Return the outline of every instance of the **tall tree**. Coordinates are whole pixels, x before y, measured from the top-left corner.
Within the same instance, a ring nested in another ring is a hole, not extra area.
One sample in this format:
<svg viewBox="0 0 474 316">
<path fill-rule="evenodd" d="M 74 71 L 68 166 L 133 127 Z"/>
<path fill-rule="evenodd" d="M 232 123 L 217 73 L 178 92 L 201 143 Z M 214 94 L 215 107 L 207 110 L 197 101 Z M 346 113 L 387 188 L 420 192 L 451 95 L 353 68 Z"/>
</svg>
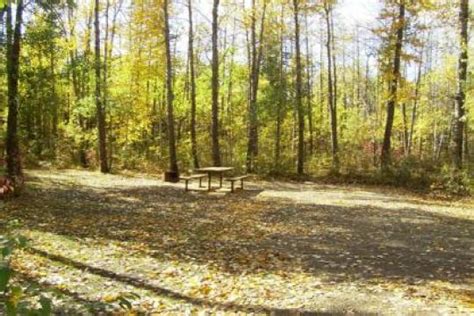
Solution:
<svg viewBox="0 0 474 316">
<path fill-rule="evenodd" d="M 395 106 L 397 102 L 397 93 L 400 74 L 400 69 L 402 48 L 405 24 L 405 1 L 403 0 L 398 4 L 398 17 L 394 20 L 396 33 L 393 61 L 391 68 L 391 72 L 389 84 L 389 94 L 387 104 L 387 113 L 384 137 L 381 155 L 381 165 L 382 171 L 387 171 L 391 161 L 391 140 L 393 124 L 394 120 Z"/>
<path fill-rule="evenodd" d="M 415 88 L 413 104 L 412 110 L 411 117 L 410 129 L 408 135 L 408 143 L 407 154 L 409 155 L 411 154 L 415 124 L 417 116 L 417 109 L 418 107 L 420 90 L 422 74 L 423 60 L 424 47 L 422 47 L 420 51 L 419 57 L 419 61 L 417 75 L 415 84 Z"/>
<path fill-rule="evenodd" d="M 336 82 L 336 70 L 335 59 L 333 50 L 334 46 L 334 39 L 332 21 L 332 2 L 328 0 L 324 1 L 324 7 L 326 26 L 327 39 L 326 44 L 327 57 L 328 63 L 327 62 L 328 90 L 328 103 L 330 115 L 331 137 L 331 143 L 333 166 L 334 171 L 339 171 L 338 142 L 338 128 L 337 117 Z"/>
<path fill-rule="evenodd" d="M 226 105 L 226 126 L 230 127 L 231 122 L 233 122 L 233 106 L 234 92 L 233 88 L 234 78 L 234 71 L 236 67 L 235 56 L 235 49 L 231 49 L 230 56 L 228 78 Z M 231 43 L 231 47 L 235 47 L 236 37 L 237 17 L 234 16 L 233 21 Z M 226 140 L 228 144 L 234 144 L 234 132 L 232 128 L 227 128 L 227 138 Z M 228 155 L 228 160 L 231 165 L 234 161 L 234 155 L 235 149 L 233 146 L 229 146 Z"/>
<path fill-rule="evenodd" d="M 277 110 L 276 124 L 275 137 L 275 143 L 274 166 L 275 170 L 279 171 L 280 164 L 281 146 L 282 123 L 283 119 L 283 108 L 286 101 L 286 93 L 285 76 L 284 63 L 285 59 L 284 54 L 284 13 L 285 8 L 282 2 L 281 9 L 280 18 L 279 25 L 280 23 L 279 32 L 279 78 L 280 90 L 278 95 Z"/>
<path fill-rule="evenodd" d="M 250 90 L 249 97 L 248 143 L 247 150 L 247 160 L 246 165 L 248 173 L 253 171 L 253 161 L 258 152 L 258 131 L 257 96 L 258 92 L 260 68 L 263 50 L 262 45 L 267 1 L 263 0 L 262 16 L 261 18 L 259 39 L 257 46 L 256 23 L 256 14 L 257 10 L 256 5 L 256 0 L 252 0 L 251 27 L 251 45 L 250 49 L 251 51 L 250 55 L 251 59 L 250 64 L 249 89 Z"/>
<path fill-rule="evenodd" d="M 199 168 L 199 162 L 197 150 L 196 127 L 196 92 L 195 73 L 194 50 L 194 40 L 193 19 L 192 4 L 192 0 L 188 0 L 189 31 L 188 50 L 189 69 L 190 83 L 191 110 L 190 126 L 191 136 L 191 151 L 194 168 Z"/>
<path fill-rule="evenodd" d="M 452 142 L 451 146 L 452 156 L 452 164 L 455 170 L 460 170 L 463 166 L 463 143 L 465 123 L 466 118 L 465 113 L 466 86 L 467 82 L 468 50 L 468 33 L 469 11 L 469 0 L 460 0 L 459 5 L 460 41 L 460 51 L 458 61 L 458 73 L 457 92 L 455 101 L 452 134 Z"/>
<path fill-rule="evenodd" d="M 169 18 L 169 7 L 168 0 L 164 0 L 163 4 L 164 22 L 164 28 L 166 63 L 166 94 L 168 133 L 169 149 L 169 168 L 170 176 L 169 181 L 176 181 L 179 179 L 178 174 L 178 168 L 176 152 L 175 127 L 173 108 L 173 101 L 174 97 L 173 90 L 173 74 L 172 67 L 171 48 L 170 41 Z"/>
<path fill-rule="evenodd" d="M 312 65 L 309 41 L 309 30 L 308 19 L 308 15 L 306 12 L 305 17 L 305 28 L 306 32 L 305 36 L 306 56 L 307 73 L 306 84 L 307 113 L 309 136 L 308 142 L 309 144 L 309 155 L 313 155 L 314 143 L 314 137 L 313 120 L 312 87 L 313 68 Z"/>
<path fill-rule="evenodd" d="M 100 170 L 104 173 L 108 173 L 110 170 L 108 165 L 107 152 L 107 136 L 106 117 L 101 90 L 102 81 L 101 80 L 101 74 L 102 70 L 101 63 L 100 32 L 99 7 L 99 0 L 95 0 L 94 13 L 95 44 L 94 46 L 95 50 L 95 97 L 97 121 L 98 130 L 99 148 Z"/>
<path fill-rule="evenodd" d="M 302 101 L 302 66 L 301 62 L 300 41 L 300 35 L 299 12 L 299 0 L 293 0 L 293 8 L 295 28 L 295 43 L 296 65 L 296 104 L 298 127 L 297 167 L 297 174 L 301 176 L 304 172 L 304 111 Z"/>
<path fill-rule="evenodd" d="M 122 7 L 125 0 L 119 0 L 114 2 L 114 9 L 113 13 L 111 26 L 109 31 L 108 15 L 109 15 L 110 0 L 107 0 L 106 19 L 106 31 L 104 50 L 104 95 L 104 108 L 106 112 L 108 108 L 109 96 L 109 78 L 111 74 L 112 59 L 115 40 L 117 27 L 117 20 Z M 113 164 L 114 156 L 114 150 L 113 152 L 114 144 L 114 139 L 112 136 L 112 122 L 113 118 L 111 112 L 109 112 L 109 125 L 111 126 L 108 130 L 109 134 L 108 143 L 108 155 L 109 159 L 108 166 L 111 170 Z M 110 34 L 110 41 L 109 38 L 109 32 Z"/>
<path fill-rule="evenodd" d="M 19 97 L 18 86 L 19 82 L 20 50 L 21 34 L 21 27 L 24 7 L 23 0 L 18 0 L 16 7 L 15 25 L 13 28 L 11 3 L 7 5 L 7 66 L 8 98 L 8 113 L 7 124 L 6 147 L 6 152 L 7 174 L 15 181 L 22 176 L 22 169 L 21 158 L 18 135 L 18 119 Z"/>
<path fill-rule="evenodd" d="M 219 73 L 218 30 L 219 32 L 218 23 L 218 18 L 219 0 L 213 0 L 212 19 L 212 122 L 211 126 L 212 148 L 212 155 L 213 163 L 216 167 L 221 165 L 221 159 L 219 141 Z"/>
</svg>

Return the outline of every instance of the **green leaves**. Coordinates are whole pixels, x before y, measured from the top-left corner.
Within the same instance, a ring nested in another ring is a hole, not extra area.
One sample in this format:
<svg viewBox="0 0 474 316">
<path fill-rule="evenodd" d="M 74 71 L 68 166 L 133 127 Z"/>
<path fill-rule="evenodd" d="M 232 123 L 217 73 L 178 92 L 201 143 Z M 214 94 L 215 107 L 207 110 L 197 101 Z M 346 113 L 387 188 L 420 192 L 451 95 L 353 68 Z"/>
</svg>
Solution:
<svg viewBox="0 0 474 316">
<path fill-rule="evenodd" d="M 23 295 L 23 291 L 21 287 L 17 286 L 15 286 L 10 289 L 6 306 L 7 308 L 7 315 L 10 316 L 15 316 L 22 312 L 18 309 L 22 308 L 23 309 L 25 308 L 24 304 L 21 304 L 21 299 Z"/>
<path fill-rule="evenodd" d="M 125 310 L 131 310 L 132 308 L 132 301 L 140 298 L 141 297 L 137 294 L 132 292 L 128 292 L 126 293 L 122 293 L 114 298 L 113 301 L 117 302 L 120 307 Z"/>
<path fill-rule="evenodd" d="M 44 296 L 41 296 L 40 300 L 39 300 L 41 307 L 39 310 L 39 314 L 42 316 L 52 315 L 52 303 L 50 299 Z"/>
<path fill-rule="evenodd" d="M 44 296 L 40 296 L 39 302 L 40 308 L 31 307 L 30 303 L 24 300 L 25 292 L 20 286 L 16 286 L 12 287 L 8 296 L 8 300 L 6 302 L 6 309 L 7 315 L 12 316 L 20 315 L 43 316 L 47 316 L 52 315 L 52 304 L 51 299 Z"/>
<path fill-rule="evenodd" d="M 18 1 L 16 0 L 0 0 L 0 8 L 1 8 L 8 5 L 14 4 Z"/>
<path fill-rule="evenodd" d="M 0 292 L 5 292 L 7 288 L 11 275 L 11 271 L 9 265 L 8 265 L 4 263 L 0 266 Z"/>
<path fill-rule="evenodd" d="M 7 223 L 6 228 L 7 233 L 4 235 L 0 235 L 0 291 L 5 297 L 6 314 L 14 316 L 17 315 L 24 315 L 47 316 L 52 314 L 52 303 L 50 299 L 44 296 L 39 297 L 39 302 L 40 308 L 32 307 L 30 302 L 24 298 L 27 296 L 33 297 L 39 294 L 31 292 L 31 286 L 25 289 L 18 285 L 12 285 L 10 281 L 13 271 L 10 265 L 10 258 L 15 249 L 25 247 L 27 240 L 25 237 L 17 234 L 16 229 L 20 228 L 20 223 L 16 219 Z"/>
<path fill-rule="evenodd" d="M 0 8 L 1 8 L 7 5 L 7 0 L 0 0 Z"/>
<path fill-rule="evenodd" d="M 8 245 L 8 246 L 3 247 L 1 251 L 3 259 L 4 258 L 5 258 L 9 256 L 12 252 L 12 247 Z"/>
</svg>

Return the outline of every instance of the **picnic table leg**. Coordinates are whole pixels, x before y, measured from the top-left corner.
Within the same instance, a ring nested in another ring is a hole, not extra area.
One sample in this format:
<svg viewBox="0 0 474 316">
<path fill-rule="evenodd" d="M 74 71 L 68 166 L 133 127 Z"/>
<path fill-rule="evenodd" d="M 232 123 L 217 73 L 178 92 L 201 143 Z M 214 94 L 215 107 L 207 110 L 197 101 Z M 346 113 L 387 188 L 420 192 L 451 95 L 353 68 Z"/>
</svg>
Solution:
<svg viewBox="0 0 474 316">
<path fill-rule="evenodd" d="M 211 191 L 211 172 L 209 172 L 208 175 L 208 191 Z"/>
<path fill-rule="evenodd" d="M 220 175 L 220 188 L 222 188 L 223 176 L 221 172 Z"/>
<path fill-rule="evenodd" d="M 202 178 L 203 177 L 199 178 L 199 188 L 203 187 L 202 186 Z"/>
</svg>

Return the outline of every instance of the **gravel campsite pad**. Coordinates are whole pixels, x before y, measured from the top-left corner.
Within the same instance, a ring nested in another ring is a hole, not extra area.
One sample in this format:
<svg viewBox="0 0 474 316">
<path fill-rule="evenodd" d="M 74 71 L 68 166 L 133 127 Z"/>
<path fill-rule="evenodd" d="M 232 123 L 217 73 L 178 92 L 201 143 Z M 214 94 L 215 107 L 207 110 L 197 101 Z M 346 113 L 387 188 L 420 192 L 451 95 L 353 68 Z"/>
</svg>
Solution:
<svg viewBox="0 0 474 316">
<path fill-rule="evenodd" d="M 310 183 L 250 182 L 246 190 L 231 194 L 225 191 L 209 193 L 201 190 L 184 191 L 183 184 L 169 184 L 148 176 L 103 175 L 87 171 L 65 170 L 61 171 L 29 171 L 28 187 L 20 197 L 2 204 L 1 221 L 20 219 L 23 233 L 30 240 L 28 248 L 18 251 L 15 256 L 14 265 L 18 282 L 35 282 L 52 297 L 55 308 L 59 311 L 73 311 L 84 314 L 105 311 L 121 313 L 116 299 L 125 292 L 138 295 L 130 299 L 135 311 L 177 314 L 205 311 L 209 312 L 296 315 L 300 313 L 465 314 L 474 313 L 474 210 L 472 205 L 424 201 L 411 196 L 351 187 L 325 187 Z"/>
</svg>

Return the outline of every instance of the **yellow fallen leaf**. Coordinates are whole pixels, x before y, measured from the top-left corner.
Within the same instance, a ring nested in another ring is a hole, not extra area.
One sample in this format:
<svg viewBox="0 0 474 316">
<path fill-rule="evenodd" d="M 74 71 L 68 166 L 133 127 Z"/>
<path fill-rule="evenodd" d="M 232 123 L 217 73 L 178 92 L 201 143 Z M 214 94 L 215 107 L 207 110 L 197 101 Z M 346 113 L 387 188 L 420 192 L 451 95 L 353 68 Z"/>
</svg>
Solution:
<svg viewBox="0 0 474 316">
<path fill-rule="evenodd" d="M 109 302 L 113 302 L 117 300 L 117 295 L 113 294 L 108 294 L 102 297 L 102 299 L 106 302 L 111 303 Z"/>
</svg>

